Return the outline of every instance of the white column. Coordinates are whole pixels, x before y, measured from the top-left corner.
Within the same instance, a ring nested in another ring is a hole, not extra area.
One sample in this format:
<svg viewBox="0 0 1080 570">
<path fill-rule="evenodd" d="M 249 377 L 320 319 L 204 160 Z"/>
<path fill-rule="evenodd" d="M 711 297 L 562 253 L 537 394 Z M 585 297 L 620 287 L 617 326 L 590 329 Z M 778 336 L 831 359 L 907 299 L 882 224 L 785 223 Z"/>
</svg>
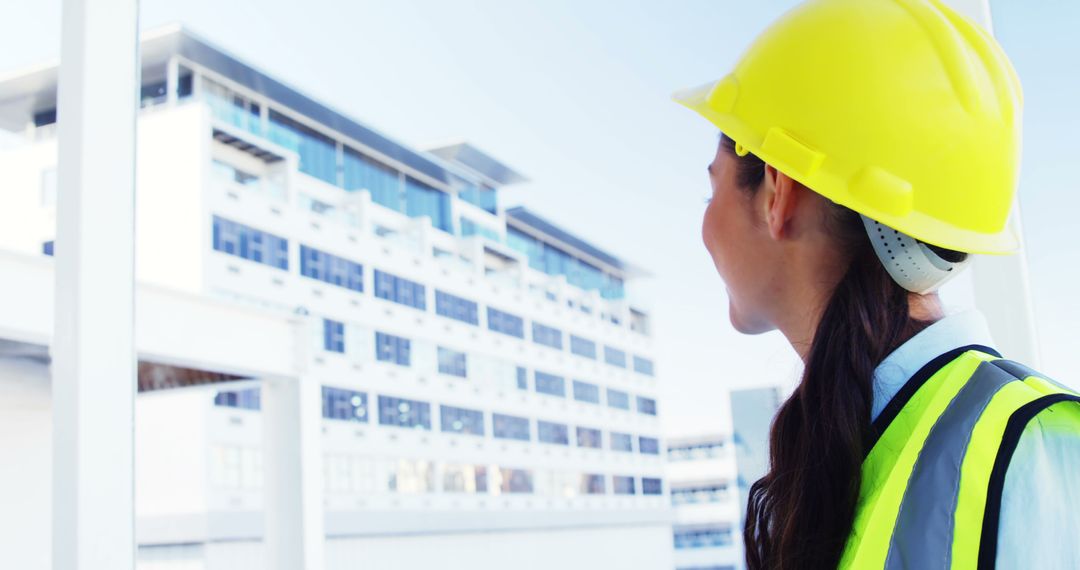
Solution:
<svg viewBox="0 0 1080 570">
<path fill-rule="evenodd" d="M 130 569 L 134 568 L 133 433 L 136 358 L 133 344 L 135 129 L 139 82 L 137 0 L 64 0 L 58 103 L 58 194 L 55 269 L 55 327 L 52 348 L 53 452 L 53 567 L 57 569 Z"/>
<path fill-rule="evenodd" d="M 1010 256 L 977 256 L 972 264 L 975 304 L 986 317 L 997 346 L 1005 357 L 1022 362 L 1033 367 L 1039 366 L 1038 341 L 1032 306 L 1025 250 Z M 946 0 L 947 4 L 993 33 L 993 28 L 989 0 Z M 1010 229 L 1023 239 L 1019 200 L 1014 200 L 1012 216 L 1009 223 Z"/>
<path fill-rule="evenodd" d="M 266 568 L 274 570 L 324 569 L 324 514 L 321 403 L 321 383 L 305 375 L 310 336 L 307 321 L 299 321 L 295 328 L 294 338 L 296 343 L 299 374 L 295 377 L 264 379 L 261 392 L 263 436 L 264 510 Z"/>
<path fill-rule="evenodd" d="M 167 105 L 172 106 L 176 103 L 178 98 L 179 74 L 179 62 L 177 57 L 174 56 L 168 59 L 166 70 L 166 99 Z"/>
</svg>

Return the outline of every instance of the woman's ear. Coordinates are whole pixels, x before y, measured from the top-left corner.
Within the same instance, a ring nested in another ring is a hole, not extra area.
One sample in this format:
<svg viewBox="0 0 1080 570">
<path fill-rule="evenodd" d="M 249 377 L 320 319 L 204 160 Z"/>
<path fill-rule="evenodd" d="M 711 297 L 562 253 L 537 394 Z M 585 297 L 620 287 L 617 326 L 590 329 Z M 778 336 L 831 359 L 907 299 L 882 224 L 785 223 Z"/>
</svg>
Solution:
<svg viewBox="0 0 1080 570">
<path fill-rule="evenodd" d="M 765 206 L 766 224 L 770 235 L 775 241 L 790 237 L 791 228 L 790 224 L 795 215 L 798 203 L 804 190 L 801 184 L 791 178 L 770 165 L 766 165 L 766 201 Z"/>
</svg>

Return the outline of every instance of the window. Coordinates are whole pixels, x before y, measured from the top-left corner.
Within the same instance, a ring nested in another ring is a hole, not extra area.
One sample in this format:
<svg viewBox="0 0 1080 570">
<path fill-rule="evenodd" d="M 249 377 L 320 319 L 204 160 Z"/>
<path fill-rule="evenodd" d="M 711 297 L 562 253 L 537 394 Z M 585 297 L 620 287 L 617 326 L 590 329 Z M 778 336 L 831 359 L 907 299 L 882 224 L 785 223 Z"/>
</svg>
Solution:
<svg viewBox="0 0 1080 570">
<path fill-rule="evenodd" d="M 609 388 L 607 390 L 607 401 L 608 407 L 625 410 L 630 410 L 629 395 L 625 392 Z"/>
<path fill-rule="evenodd" d="M 522 469 L 499 468 L 500 481 L 499 490 L 502 493 L 533 493 L 533 475 L 531 471 Z"/>
<path fill-rule="evenodd" d="M 599 291 L 602 297 L 610 299 L 622 298 L 624 293 L 622 279 L 606 273 L 596 266 L 572 255 L 560 248 L 544 242 L 513 227 L 507 227 L 507 244 L 514 249 L 525 254 L 531 268 L 553 275 L 564 275 L 568 283 L 582 289 Z"/>
<path fill-rule="evenodd" d="M 657 415 L 656 401 L 654 399 L 637 396 L 636 400 L 637 404 L 637 411 L 640 413 L 653 416 Z"/>
<path fill-rule="evenodd" d="M 363 270 L 362 265 L 302 244 L 300 248 L 301 275 L 355 291 L 363 292 Z"/>
<path fill-rule="evenodd" d="M 402 197 L 402 184 L 401 177 L 398 171 L 349 147 L 344 147 L 343 163 L 345 187 L 346 191 L 368 190 L 372 196 L 372 201 L 385 207 L 404 213 L 405 207 Z"/>
<path fill-rule="evenodd" d="M 405 338 L 380 332 L 376 332 L 376 355 L 378 361 L 389 362 L 404 366 L 410 366 L 410 340 Z"/>
<path fill-rule="evenodd" d="M 596 348 L 596 343 L 587 339 L 573 335 L 570 335 L 570 344 L 571 352 L 577 355 L 596 360 L 597 355 Z"/>
<path fill-rule="evenodd" d="M 583 448 L 589 448 L 600 449 L 602 445 L 601 431 L 598 429 L 583 427 L 576 427 L 576 436 L 577 446 Z"/>
<path fill-rule="evenodd" d="M 446 193 L 436 189 L 426 184 L 407 176 L 405 180 L 406 196 L 406 212 L 408 216 L 413 217 L 427 216 L 431 219 L 432 227 L 448 232 L 452 232 L 452 220 L 450 212 L 450 196 Z"/>
<path fill-rule="evenodd" d="M 726 526 L 708 525 L 694 525 L 692 526 L 676 526 L 673 531 L 674 547 L 678 549 L 689 549 L 728 546 L 733 543 L 731 528 Z"/>
<path fill-rule="evenodd" d="M 491 307 L 487 308 L 488 327 L 490 330 L 518 338 L 523 340 L 524 336 L 523 319 L 515 315 L 498 310 Z"/>
<path fill-rule="evenodd" d="M 224 86 L 205 77 L 202 78 L 201 96 L 208 105 L 214 118 L 255 134 L 261 134 L 262 130 L 260 105 L 236 93 Z M 178 87 L 178 93 L 183 94 L 184 89 L 190 89 L 190 75 L 186 87 L 181 81 Z M 144 105 L 146 100 L 148 86 L 143 87 Z M 164 96 L 164 88 L 160 93 Z"/>
<path fill-rule="evenodd" d="M 49 256 L 54 256 L 54 240 L 51 240 L 43 242 L 42 247 L 42 251 L 44 255 Z"/>
<path fill-rule="evenodd" d="M 646 454 L 659 455 L 659 442 L 657 438 L 643 436 L 639 436 L 639 453 Z"/>
<path fill-rule="evenodd" d="M 583 474 L 581 477 L 581 481 L 580 492 L 583 494 L 606 494 L 605 478 L 602 474 Z"/>
<path fill-rule="evenodd" d="M 573 392 L 575 400 L 588 403 L 599 404 L 600 400 L 600 391 L 598 386 L 594 384 L 577 380 L 573 380 Z"/>
<path fill-rule="evenodd" d="M 212 169 L 215 176 L 225 181 L 257 190 L 260 184 L 260 178 L 256 175 L 249 173 L 221 160 L 214 159 L 212 163 Z"/>
<path fill-rule="evenodd" d="M 560 350 L 563 348 L 562 337 L 562 331 L 536 322 L 532 322 L 532 337 L 534 342 L 539 344 Z"/>
<path fill-rule="evenodd" d="M 376 297 L 422 310 L 426 310 L 425 287 L 419 283 L 376 269 L 374 273 L 375 287 L 375 293 Z"/>
<path fill-rule="evenodd" d="M 337 174 L 337 143 L 333 139 L 271 109 L 269 113 L 269 129 L 268 133 L 270 140 L 299 154 L 299 171 L 334 185 L 338 185 Z"/>
<path fill-rule="evenodd" d="M 611 432 L 610 431 L 609 436 L 610 449 L 614 451 L 631 452 L 633 451 L 632 444 L 632 437 L 630 434 Z"/>
<path fill-rule="evenodd" d="M 465 217 L 459 217 L 460 233 L 463 237 L 468 237 L 474 235 L 479 235 L 497 243 L 502 241 L 498 232 Z"/>
<path fill-rule="evenodd" d="M 516 372 L 517 388 L 521 390 L 528 390 L 527 373 L 527 368 L 520 366 L 516 367 Z"/>
<path fill-rule="evenodd" d="M 679 444 L 668 447 L 668 457 L 670 461 L 678 461 L 719 457 L 723 452 L 725 448 L 725 444 L 724 440 L 716 440 L 698 443 L 684 444 Z"/>
<path fill-rule="evenodd" d="M 635 355 L 633 358 L 633 367 L 636 372 L 650 376 L 654 376 L 654 369 L 652 360 Z"/>
<path fill-rule="evenodd" d="M 215 395 L 214 402 L 214 406 L 228 407 L 252 410 L 259 410 L 261 407 L 261 393 L 259 388 L 248 389 L 235 391 L 223 391 L 219 392 Z"/>
<path fill-rule="evenodd" d="M 457 433 L 482 436 L 485 434 L 483 412 L 474 410 L 449 406 L 445 405 L 440 405 L 440 419 L 441 431 L 451 433 Z"/>
<path fill-rule="evenodd" d="M 448 464 L 443 467 L 443 491 L 458 493 L 487 493 L 487 468 L 483 465 L 472 465 Z"/>
<path fill-rule="evenodd" d="M 671 489 L 671 499 L 673 505 L 725 502 L 731 498 L 728 485 L 724 483 L 713 483 L 709 484 L 703 484 L 675 489 Z"/>
<path fill-rule="evenodd" d="M 324 418 L 329 419 L 368 423 L 367 402 L 367 393 L 324 386 L 322 386 L 322 414 Z"/>
<path fill-rule="evenodd" d="M 539 371 L 535 371 L 535 389 L 537 393 L 542 393 L 561 397 L 565 397 L 565 381 L 563 377 Z"/>
<path fill-rule="evenodd" d="M 432 462 L 424 460 L 400 459 L 389 465 L 387 486 L 390 491 L 403 494 L 415 494 L 431 492 L 435 490 L 434 466 Z"/>
<path fill-rule="evenodd" d="M 213 246 L 214 250 L 284 270 L 288 270 L 288 241 L 284 238 L 249 227 L 214 215 L 213 220 Z"/>
<path fill-rule="evenodd" d="M 379 411 L 379 423 L 383 425 L 431 430 L 430 407 L 429 403 L 381 395 L 378 397 Z"/>
<path fill-rule="evenodd" d="M 323 319 L 323 327 L 324 349 L 330 352 L 345 353 L 344 342 L 344 324 L 340 322 L 328 319 Z"/>
<path fill-rule="evenodd" d="M 622 351 L 609 346 L 605 346 L 604 349 L 605 362 L 611 365 L 626 368 L 626 353 Z"/>
<path fill-rule="evenodd" d="M 478 303 L 438 290 L 435 293 L 436 305 L 436 314 L 474 325 L 478 325 Z"/>
<path fill-rule="evenodd" d="M 538 420 L 538 440 L 541 442 L 565 445 L 569 445 L 568 425 Z"/>
<path fill-rule="evenodd" d="M 660 478 L 654 478 L 642 477 L 642 495 L 658 495 L 662 494 L 662 482 Z"/>
<path fill-rule="evenodd" d="M 613 490 L 614 494 L 618 494 L 631 495 L 636 494 L 635 482 L 634 477 L 628 476 L 621 476 L 615 475 L 612 477 L 613 481 Z"/>
<path fill-rule="evenodd" d="M 437 356 L 438 354 L 438 369 L 439 373 L 466 378 L 466 353 L 456 351 L 442 347 L 438 347 Z"/>
<path fill-rule="evenodd" d="M 530 424 L 529 419 L 519 417 L 495 413 L 493 416 L 493 434 L 495 438 L 510 439 L 525 441 L 531 441 Z"/>
<path fill-rule="evenodd" d="M 459 198 L 464 201 L 477 206 L 493 214 L 497 214 L 497 201 L 496 190 L 486 186 L 482 186 L 464 181 L 460 181 L 464 187 L 459 190 Z"/>
</svg>

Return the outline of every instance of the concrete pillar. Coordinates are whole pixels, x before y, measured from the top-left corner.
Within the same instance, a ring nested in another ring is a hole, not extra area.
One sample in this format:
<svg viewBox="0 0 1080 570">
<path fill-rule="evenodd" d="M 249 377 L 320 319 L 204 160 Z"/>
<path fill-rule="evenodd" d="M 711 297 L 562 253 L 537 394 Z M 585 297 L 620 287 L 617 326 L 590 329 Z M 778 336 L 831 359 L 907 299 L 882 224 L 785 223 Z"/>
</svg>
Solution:
<svg viewBox="0 0 1080 570">
<path fill-rule="evenodd" d="M 137 0 L 64 0 L 58 103 L 58 181 L 53 359 L 53 569 L 132 569 L 134 565 L 133 437 L 136 360 L 134 349 L 134 208 L 136 119 L 139 85 Z"/>
<path fill-rule="evenodd" d="M 305 320 L 298 320 L 294 336 L 297 349 L 298 374 L 294 377 L 264 379 L 261 392 L 263 431 L 264 515 L 267 568 L 273 570 L 324 569 L 324 518 L 321 383 L 305 374 L 310 344 L 309 323 Z"/>
</svg>

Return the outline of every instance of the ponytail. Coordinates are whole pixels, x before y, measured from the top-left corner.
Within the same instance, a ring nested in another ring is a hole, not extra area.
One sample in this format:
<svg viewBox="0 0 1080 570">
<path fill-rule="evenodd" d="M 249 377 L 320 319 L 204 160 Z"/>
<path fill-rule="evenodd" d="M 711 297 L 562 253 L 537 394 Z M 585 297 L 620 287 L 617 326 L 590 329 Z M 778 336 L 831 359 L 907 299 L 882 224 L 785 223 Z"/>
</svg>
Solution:
<svg viewBox="0 0 1080 570">
<path fill-rule="evenodd" d="M 851 255 L 850 264 L 830 297 L 816 329 L 800 384 L 779 410 L 771 427 L 769 472 L 749 490 L 744 536 L 747 566 L 752 570 L 773 570 L 834 568 L 838 565 L 853 522 L 861 481 L 861 467 L 871 435 L 872 380 L 875 368 L 890 352 L 930 323 L 909 317 L 909 293 L 893 281 L 877 258 L 858 213 L 833 204 L 828 223 L 840 246 Z M 764 176 L 764 162 L 752 155 L 738 157 L 737 184 L 749 190 L 756 189 Z M 722 145 L 734 154 L 734 142 L 724 136 Z"/>
</svg>

